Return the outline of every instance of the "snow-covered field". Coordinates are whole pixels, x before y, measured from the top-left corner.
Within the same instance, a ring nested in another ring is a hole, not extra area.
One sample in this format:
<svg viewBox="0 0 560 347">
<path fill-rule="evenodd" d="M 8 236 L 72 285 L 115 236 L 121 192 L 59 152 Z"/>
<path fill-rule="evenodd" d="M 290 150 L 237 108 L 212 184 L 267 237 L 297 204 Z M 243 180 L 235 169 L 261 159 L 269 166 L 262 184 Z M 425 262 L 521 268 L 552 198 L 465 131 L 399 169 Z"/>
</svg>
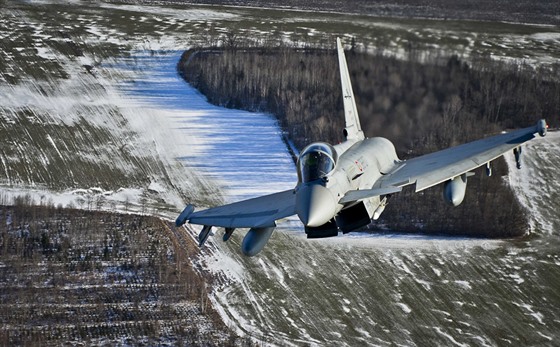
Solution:
<svg viewBox="0 0 560 347">
<path fill-rule="evenodd" d="M 524 206 L 531 214 L 531 233 L 543 233 L 551 235 L 557 234 L 560 229 L 560 212 L 556 204 L 560 199 L 560 186 L 557 179 L 558 167 L 557 157 L 560 152 L 560 131 L 548 132 L 546 138 L 536 138 L 525 146 L 522 158 L 523 169 L 518 171 L 515 167 L 515 160 L 512 153 L 506 156 L 510 172 L 509 183 L 517 192 L 520 200 Z"/>
<path fill-rule="evenodd" d="M 232 324 L 268 343 L 295 345 L 306 343 L 313 345 L 331 344 L 340 345 L 481 345 L 485 346 L 518 344 L 535 345 L 554 345 L 560 337 L 560 296 L 557 289 L 560 284 L 560 258 L 558 234 L 558 194 L 560 187 L 554 176 L 560 169 L 560 159 L 557 154 L 560 143 L 560 133 L 550 132 L 546 138 L 538 138 L 524 148 L 524 170 L 511 170 L 509 178 L 532 216 L 533 225 L 532 236 L 521 240 L 488 241 L 450 238 L 404 237 L 400 235 L 348 237 L 327 240 L 308 241 L 288 233 L 276 233 L 261 255 L 255 259 L 240 258 L 234 263 L 219 262 L 221 252 L 235 256 L 235 250 L 222 249 L 209 256 L 209 262 L 231 267 L 233 283 L 226 283 L 215 292 L 215 300 Z"/>
<path fill-rule="evenodd" d="M 330 40 L 330 35 L 352 34 L 371 45 L 387 40 L 392 54 L 401 54 L 408 41 L 419 40 L 444 51 L 471 54 L 484 53 L 507 58 L 521 57 L 537 65 L 558 59 L 558 27 L 416 20 L 391 24 L 388 20 L 250 9 L 207 7 L 166 8 L 161 6 L 34 3 L 6 2 L 0 14 L 0 108 L 2 144 L 0 151 L 0 201 L 10 202 L 13 196 L 27 194 L 38 203 L 47 202 L 78 207 L 154 213 L 173 219 L 187 201 L 202 206 L 288 189 L 296 182 L 293 166 L 273 117 L 213 107 L 175 75 L 175 65 L 182 50 L 197 42 L 206 42 L 232 28 L 263 40 L 279 36 L 284 40 Z M 215 306 L 229 326 L 268 345 L 518 345 L 553 345 L 560 337 L 560 271 L 557 173 L 560 167 L 558 134 L 552 134 L 529 145 L 525 150 L 525 171 L 511 173 L 510 179 L 533 216 L 533 236 L 522 240 L 489 241 L 413 236 L 348 236 L 327 240 L 306 241 L 297 222 L 290 220 L 281 224 L 260 256 L 244 259 L 238 249 L 244 231 L 240 229 L 226 245 L 217 237 L 211 239 L 198 262 L 216 275 L 218 284 L 211 294 Z M 499 46 L 505 37 L 512 37 L 506 50 Z"/>
</svg>

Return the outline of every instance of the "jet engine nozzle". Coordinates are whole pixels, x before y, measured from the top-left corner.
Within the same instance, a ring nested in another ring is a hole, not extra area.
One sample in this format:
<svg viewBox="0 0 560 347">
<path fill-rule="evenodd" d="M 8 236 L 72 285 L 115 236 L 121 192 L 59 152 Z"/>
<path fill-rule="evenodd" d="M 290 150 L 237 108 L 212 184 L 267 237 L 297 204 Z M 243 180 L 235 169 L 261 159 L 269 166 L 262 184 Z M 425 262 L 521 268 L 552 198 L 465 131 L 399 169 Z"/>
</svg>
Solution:
<svg viewBox="0 0 560 347">
<path fill-rule="evenodd" d="M 298 216 L 303 224 L 308 227 L 318 227 L 323 225 L 330 221 L 335 216 L 337 203 L 333 195 L 329 189 L 317 183 L 303 185 L 296 191 L 296 211 Z"/>
</svg>

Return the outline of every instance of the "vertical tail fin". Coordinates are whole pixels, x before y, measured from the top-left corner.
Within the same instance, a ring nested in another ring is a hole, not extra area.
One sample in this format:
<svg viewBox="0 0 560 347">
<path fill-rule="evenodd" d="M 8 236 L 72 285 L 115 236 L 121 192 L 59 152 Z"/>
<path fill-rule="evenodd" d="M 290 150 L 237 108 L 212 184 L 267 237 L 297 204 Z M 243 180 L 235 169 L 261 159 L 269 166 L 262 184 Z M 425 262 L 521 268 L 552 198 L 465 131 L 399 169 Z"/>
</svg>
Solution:
<svg viewBox="0 0 560 347">
<path fill-rule="evenodd" d="M 336 37 L 336 44 L 338 51 L 338 63 L 340 71 L 340 83 L 342 86 L 342 97 L 344 101 L 344 116 L 346 123 L 346 128 L 343 130 L 347 140 L 363 140 L 365 137 L 360 124 L 360 119 L 358 116 L 358 110 L 356 107 L 356 101 L 354 98 L 354 93 L 352 90 L 352 84 L 350 80 L 350 75 L 348 72 L 348 67 L 346 64 L 346 58 L 344 55 L 344 50 L 340 42 L 340 38 Z"/>
<path fill-rule="evenodd" d="M 345 121 L 345 134 L 347 140 L 361 140 L 365 138 L 364 134 L 361 127 L 354 96 L 343 48 L 339 37 L 337 39 L 337 45 L 339 65 L 341 80 L 342 92 L 344 105 Z"/>
</svg>

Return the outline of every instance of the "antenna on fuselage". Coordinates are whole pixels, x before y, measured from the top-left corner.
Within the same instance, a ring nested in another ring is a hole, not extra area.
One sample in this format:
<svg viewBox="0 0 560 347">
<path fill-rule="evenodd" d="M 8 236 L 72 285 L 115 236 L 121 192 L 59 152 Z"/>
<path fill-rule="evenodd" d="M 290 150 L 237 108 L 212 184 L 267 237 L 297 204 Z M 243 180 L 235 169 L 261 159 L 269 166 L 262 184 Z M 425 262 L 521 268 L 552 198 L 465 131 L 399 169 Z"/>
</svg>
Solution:
<svg viewBox="0 0 560 347">
<path fill-rule="evenodd" d="M 344 134 L 347 140 L 363 140 L 365 137 L 361 127 L 356 105 L 349 74 L 343 48 L 339 37 L 337 39 L 337 47 L 342 91 L 344 107 L 345 121 L 345 125 Z"/>
</svg>

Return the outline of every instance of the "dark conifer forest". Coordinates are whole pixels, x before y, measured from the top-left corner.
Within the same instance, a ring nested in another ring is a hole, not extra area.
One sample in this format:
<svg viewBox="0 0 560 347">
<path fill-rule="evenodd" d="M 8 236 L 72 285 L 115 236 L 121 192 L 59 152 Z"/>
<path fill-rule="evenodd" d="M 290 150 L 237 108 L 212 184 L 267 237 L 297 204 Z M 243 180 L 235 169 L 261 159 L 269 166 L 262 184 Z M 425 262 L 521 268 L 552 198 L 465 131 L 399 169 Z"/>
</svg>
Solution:
<svg viewBox="0 0 560 347">
<path fill-rule="evenodd" d="M 530 126 L 543 117 L 553 126 L 558 126 L 560 110 L 560 67 L 536 69 L 527 65 L 496 62 L 487 57 L 475 57 L 467 63 L 454 56 L 443 58 L 439 56 L 420 59 L 418 52 L 410 51 L 407 59 L 368 54 L 351 49 L 346 53 L 358 109 L 365 134 L 369 137 L 382 136 L 394 142 L 401 160 L 498 133 L 503 129 Z M 265 48 L 242 48 L 234 41 L 222 48 L 200 48 L 185 52 L 178 68 L 183 77 L 206 96 L 211 103 L 231 108 L 269 112 L 275 116 L 288 137 L 299 149 L 314 141 L 341 142 L 344 124 L 337 57 L 334 49 L 306 49 L 285 47 Z M 442 198 L 441 187 L 437 186 L 417 194 L 409 191 L 394 195 L 380 220 L 370 226 L 375 229 L 387 228 L 398 231 L 495 237 L 517 236 L 527 232 L 527 220 L 513 193 L 504 181 L 508 169 L 502 158 L 493 162 L 493 175 L 487 178 L 482 168 L 469 181 L 465 201 L 457 208 L 447 206 Z"/>
</svg>

